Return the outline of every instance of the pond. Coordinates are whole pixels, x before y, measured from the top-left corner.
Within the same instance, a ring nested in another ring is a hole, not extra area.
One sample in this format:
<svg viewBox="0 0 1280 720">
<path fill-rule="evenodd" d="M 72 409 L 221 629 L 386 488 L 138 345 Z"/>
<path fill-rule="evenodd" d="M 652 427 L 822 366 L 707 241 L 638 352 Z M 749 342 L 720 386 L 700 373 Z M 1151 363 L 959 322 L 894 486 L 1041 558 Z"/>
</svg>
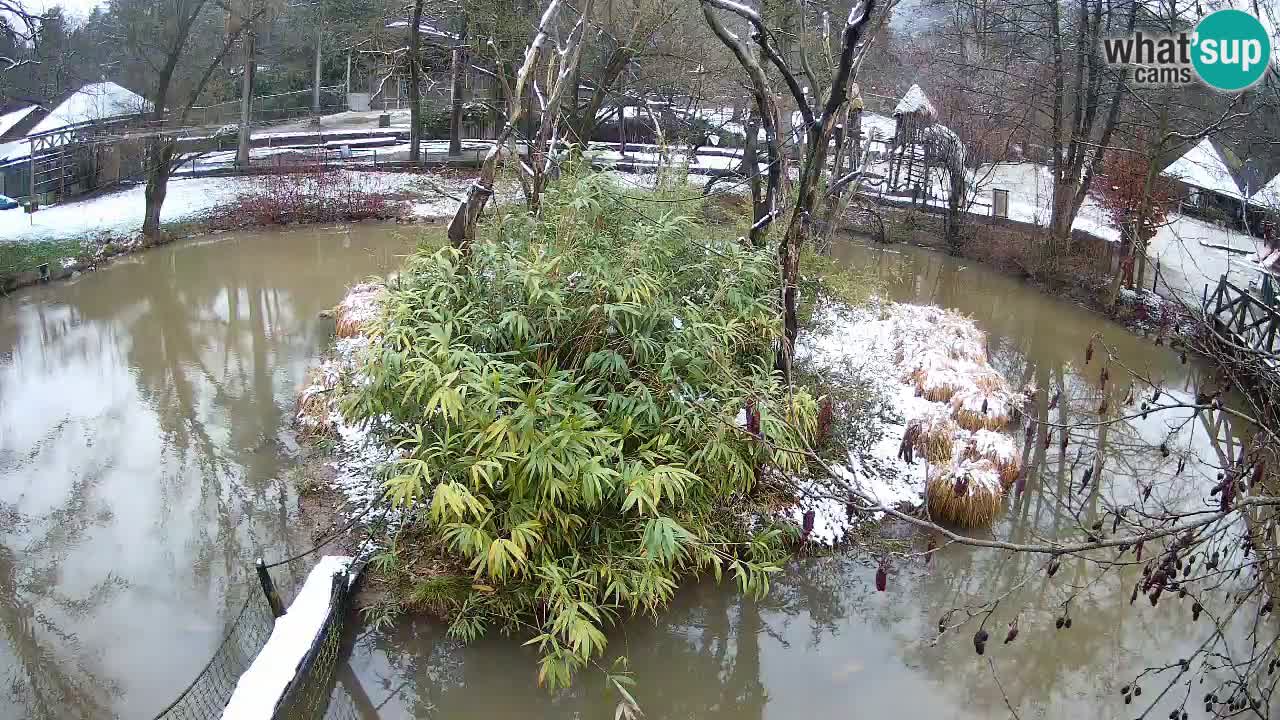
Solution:
<svg viewBox="0 0 1280 720">
<path fill-rule="evenodd" d="M 857 717 L 1008 718 L 1010 704 L 1022 718 L 1126 717 L 1119 689 L 1144 668 L 1185 658 L 1202 641 L 1208 627 L 1191 625 L 1189 607 L 1169 598 L 1157 608 L 1128 602 L 1137 569 L 1090 584 L 1094 572 L 1082 562 L 1066 563 L 1052 581 L 1046 581 L 1037 559 L 950 545 L 927 564 L 917 559 L 894 563 L 887 593 L 875 592 L 875 561 L 857 553 L 795 560 L 761 603 L 744 598 L 731 587 L 702 583 L 686 589 L 660 618 L 633 620 L 611 634 L 611 650 L 625 653 L 638 684 L 634 692 L 647 718 L 758 718 Z M 1180 393 L 1193 393 L 1205 369 L 1088 311 L 974 263 L 909 245 L 875 248 L 846 241 L 832 251 L 845 264 L 877 276 L 886 295 L 897 301 L 940 304 L 970 314 L 988 334 L 991 362 L 1015 383 L 1031 379 L 1047 389 L 1037 411 L 1044 418 L 1052 393 L 1065 388 L 1053 420 L 1085 420 L 1097 411 L 1099 357 L 1086 367 L 1083 356 L 1090 337 L 1099 331 L 1120 362 Z M 449 639 L 442 625 L 425 620 L 401 620 L 392 630 L 358 633 L 334 698 L 348 715 L 365 718 L 612 718 L 617 694 L 605 685 L 602 672 L 584 672 L 572 689 L 552 696 L 537 686 L 534 653 L 499 635 L 467 646 Z M 1106 501 L 1133 497 L 1141 480 L 1172 500 L 1191 495 L 1191 479 L 1216 474 L 1216 467 L 1189 462 L 1181 477 L 1174 478 L 1177 451 L 1217 460 L 1213 442 L 1203 425 L 1167 415 L 1115 426 L 1103 441 L 1107 482 L 1082 492 L 1081 476 L 1100 446 L 1095 431 L 1075 431 L 1065 453 L 1056 439 L 1047 449 L 1036 442 L 1027 492 L 1017 503 L 1009 501 L 995 534 L 1028 542 L 1074 524 L 1067 507 L 1091 522 Z M 1005 598 L 988 624 L 993 639 L 984 658 L 974 654 L 976 622 L 938 636 L 938 622 L 950 608 L 959 608 L 953 624 L 991 597 Z M 1016 614 L 1021 632 L 1013 644 L 1001 645 L 1008 623 Z M 1054 627 L 1072 590 L 1070 630 Z M 1167 441 L 1178 450 L 1167 459 L 1155 448 Z M 1148 680 L 1148 700 L 1164 687 Z"/>
<path fill-rule="evenodd" d="M 291 554 L 310 546 L 310 534 L 296 522 L 297 496 L 289 480 L 292 439 L 287 435 L 296 389 L 332 334 L 332 323 L 317 316 L 340 300 L 346 286 L 370 274 L 385 274 L 413 246 L 407 230 L 363 225 L 346 228 L 231 234 L 152 249 L 71 281 L 31 289 L 0 300 L 0 675 L 9 691 L 0 718 L 150 718 L 175 696 L 205 664 L 225 632 L 228 612 L 243 602 L 254 556 Z"/>
<path fill-rule="evenodd" d="M 354 281 L 390 271 L 413 245 L 414 229 L 364 226 L 232 234 L 150 250 L 71 282 L 36 288 L 0 301 L 0 667 L 12 699 L 0 717 L 62 718 L 149 717 L 171 700 L 207 661 L 252 584 L 247 574 L 255 556 L 277 557 L 308 548 L 312 535 L 299 517 L 291 470 L 297 464 L 288 421 L 304 374 L 329 341 L 332 323 L 318 318 Z M 930 562 L 896 561 L 886 594 L 874 591 L 874 561 L 858 554 L 796 560 L 761 603 L 710 583 L 689 586 L 659 618 L 630 621 L 612 634 L 611 649 L 625 652 L 638 683 L 635 692 L 648 718 L 778 718 L 883 714 L 953 718 L 1010 717 L 1006 702 L 1024 718 L 1124 717 L 1118 687 L 1146 665 L 1171 663 L 1197 644 L 1201 630 L 1177 602 L 1128 606 L 1132 574 L 1091 584 L 1089 568 L 1070 563 L 1049 583 L 1029 559 L 951 546 Z M 1034 379 L 1041 387 L 1065 390 L 1056 417 L 1085 417 L 1097 409 L 1097 362 L 1084 366 L 1089 335 L 1100 330 L 1121 361 L 1183 393 L 1193 393 L 1205 370 L 1091 313 L 972 263 L 912 247 L 871 248 L 847 242 L 834 250 L 843 261 L 880 277 L 885 294 L 897 300 L 938 303 L 971 314 L 989 335 L 992 362 L 1014 382 Z M 500 635 L 463 647 L 432 621 L 404 619 L 387 631 L 359 627 L 350 640 L 351 658 L 340 667 L 332 717 L 613 718 L 615 696 L 596 673 L 583 673 L 571 690 L 553 696 L 537 687 L 533 652 Z M 1163 441 L 1200 457 L 1216 458 L 1215 444 L 1201 425 L 1154 417 L 1113 429 L 1104 446 L 1108 481 L 1082 492 L 1078 478 L 1100 444 L 1089 432 L 1030 452 L 1035 469 L 1022 500 L 1008 503 L 996 534 L 1024 538 L 1068 526 L 1066 505 L 1090 518 L 1106 499 L 1132 496 L 1140 479 L 1172 498 L 1194 495 L 1187 479 L 1215 471 L 1194 461 L 1180 477 L 1154 447 Z M 994 639 L 981 659 L 972 650 L 972 624 L 936 637 L 943 612 L 980 603 L 993 594 L 1005 597 L 991 621 Z M 1053 629 L 1074 583 L 1071 630 Z M 997 642 L 1015 613 L 1023 630 L 1012 646 Z"/>
</svg>

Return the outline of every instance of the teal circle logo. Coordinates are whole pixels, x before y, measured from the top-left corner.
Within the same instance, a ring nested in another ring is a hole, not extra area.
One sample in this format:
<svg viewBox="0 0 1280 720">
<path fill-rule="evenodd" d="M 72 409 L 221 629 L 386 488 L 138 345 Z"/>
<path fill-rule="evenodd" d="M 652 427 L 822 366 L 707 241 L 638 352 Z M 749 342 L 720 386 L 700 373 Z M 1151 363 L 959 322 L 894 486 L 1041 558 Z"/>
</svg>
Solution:
<svg viewBox="0 0 1280 720">
<path fill-rule="evenodd" d="M 1214 89 L 1229 92 L 1242 91 L 1259 82 L 1267 70 L 1272 58 L 1272 42 L 1265 28 L 1258 18 L 1244 11 L 1233 9 L 1223 9 L 1209 14 L 1196 25 L 1193 42 L 1192 63 L 1201 80 Z"/>
</svg>

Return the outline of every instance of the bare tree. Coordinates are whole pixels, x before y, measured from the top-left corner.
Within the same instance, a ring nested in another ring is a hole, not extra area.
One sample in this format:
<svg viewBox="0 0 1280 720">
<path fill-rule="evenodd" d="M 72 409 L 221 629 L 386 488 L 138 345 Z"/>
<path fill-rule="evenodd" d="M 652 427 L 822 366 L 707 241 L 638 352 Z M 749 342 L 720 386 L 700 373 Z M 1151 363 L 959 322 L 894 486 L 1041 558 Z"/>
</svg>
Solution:
<svg viewBox="0 0 1280 720">
<path fill-rule="evenodd" d="M 715 15 L 713 9 L 727 11 L 747 21 L 760 52 L 776 70 L 799 108 L 804 136 L 804 151 L 795 192 L 795 204 L 778 250 L 781 277 L 784 336 L 777 358 L 777 369 L 789 376 L 793 349 L 798 330 L 798 281 L 801 246 L 810 233 L 820 202 L 820 183 L 828 171 L 827 159 L 833 133 L 848 100 L 852 73 L 865 26 L 875 10 L 876 0 L 862 0 L 851 9 L 843 28 L 835 66 L 826 95 L 820 105 L 812 106 L 795 73 L 780 52 L 774 34 L 757 11 L 731 0 L 701 0 L 706 20 L 718 38 L 730 49 L 751 78 L 756 105 L 766 134 L 769 153 L 769 199 L 752 226 L 752 242 L 762 244 L 765 231 L 777 214 L 777 196 L 782 180 L 776 106 L 764 70 L 740 38 L 728 31 Z M 850 181 L 845 178 L 834 178 L 830 186 L 839 189 Z"/>
<path fill-rule="evenodd" d="M 558 42 L 548 72 L 554 71 L 554 83 L 546 95 L 531 82 L 548 40 L 552 37 L 561 5 L 560 0 L 551 0 L 540 19 L 537 31 L 525 50 L 524 60 L 507 95 L 509 108 L 506 123 L 482 163 L 479 176 L 469 188 L 449 226 L 448 233 L 451 242 L 455 247 L 466 248 L 474 238 L 479 218 L 493 192 L 499 157 L 510 146 L 511 156 L 519 159 L 512 140 L 524 113 L 524 95 L 532 86 L 541 106 L 540 126 L 536 138 L 530 138 L 529 162 L 520 161 L 519 170 L 528 205 L 533 212 L 538 209 L 540 195 L 555 157 L 552 150 L 558 129 L 562 99 L 576 70 L 585 26 L 595 0 L 586 0 L 579 16 L 562 45 Z"/>
</svg>

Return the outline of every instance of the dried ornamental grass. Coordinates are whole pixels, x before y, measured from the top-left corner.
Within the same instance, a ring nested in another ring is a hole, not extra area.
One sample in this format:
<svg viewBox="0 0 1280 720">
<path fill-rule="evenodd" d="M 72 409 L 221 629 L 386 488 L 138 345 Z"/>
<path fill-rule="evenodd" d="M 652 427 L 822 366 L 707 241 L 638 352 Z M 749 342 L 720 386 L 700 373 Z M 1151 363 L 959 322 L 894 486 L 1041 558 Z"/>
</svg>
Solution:
<svg viewBox="0 0 1280 720">
<path fill-rule="evenodd" d="M 935 519 L 966 528 L 989 527 L 1000 510 L 1003 493 L 998 469 L 989 459 L 961 460 L 929 478 L 926 489 L 930 514 Z"/>
<path fill-rule="evenodd" d="M 380 310 L 379 301 L 384 291 L 382 287 L 371 284 L 361 284 L 352 288 L 335 310 L 336 334 L 339 338 L 349 338 L 359 336 L 366 325 L 376 319 Z"/>
<path fill-rule="evenodd" d="M 1002 487 L 1007 490 L 1017 479 L 1021 469 L 1021 462 L 1012 439 L 1005 434 L 984 429 L 976 432 L 971 435 L 964 449 L 964 457 L 968 459 L 982 459 L 990 461 L 997 470 Z"/>
<path fill-rule="evenodd" d="M 985 390 L 975 384 L 955 392 L 950 400 L 953 417 L 961 427 L 974 432 L 981 430 L 1000 430 L 1006 428 L 1013 419 L 1014 405 L 1012 394 L 1005 390 Z"/>
<path fill-rule="evenodd" d="M 946 413 L 944 408 L 938 407 L 935 412 L 927 413 L 911 420 L 907 425 L 906 437 L 910 437 L 914 450 L 924 456 L 930 463 L 939 464 L 949 463 L 955 455 L 955 437 L 962 430 Z"/>
<path fill-rule="evenodd" d="M 337 368 L 331 360 L 323 364 L 308 371 L 303 391 L 299 394 L 296 404 L 295 420 L 301 437 L 314 438 L 334 435 L 334 430 L 330 406 L 331 394 L 337 383 Z"/>
</svg>

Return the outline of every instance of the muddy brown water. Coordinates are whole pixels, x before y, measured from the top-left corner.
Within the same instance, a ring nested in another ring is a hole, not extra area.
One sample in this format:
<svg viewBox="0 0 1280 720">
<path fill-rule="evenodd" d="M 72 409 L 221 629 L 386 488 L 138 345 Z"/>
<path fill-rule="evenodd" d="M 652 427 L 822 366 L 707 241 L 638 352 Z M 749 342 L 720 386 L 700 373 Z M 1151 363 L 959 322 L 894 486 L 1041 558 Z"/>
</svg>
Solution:
<svg viewBox="0 0 1280 720">
<path fill-rule="evenodd" d="M 287 430 L 295 393 L 332 333 L 332 323 L 317 316 L 340 300 L 346 285 L 393 268 L 412 245 L 411 230 L 362 225 L 344 228 L 238 233 L 179 243 L 125 258 L 73 281 L 33 288 L 0 300 L 0 672 L 6 692 L 0 718 L 151 718 L 207 663 L 224 631 L 228 613 L 245 599 L 246 577 L 255 556 L 277 557 L 307 548 L 311 534 L 296 522 L 297 497 L 288 475 L 294 463 Z"/>
<path fill-rule="evenodd" d="M 310 544 L 288 471 L 297 464 L 285 432 L 296 390 L 327 341 L 330 326 L 317 318 L 353 281 L 388 271 L 412 244 L 414 231 L 384 226 L 235 234 L 148 251 L 69 283 L 29 290 L 0 302 L 0 668 L 10 699 L 0 717 L 151 717 L 204 665 L 247 590 L 245 575 L 254 556 L 290 553 Z M 931 562 L 895 564 L 886 593 L 875 593 L 871 561 L 857 554 L 797 560 L 759 603 L 709 583 L 691 584 L 659 618 L 633 620 L 612 633 L 612 650 L 625 651 L 638 682 L 635 693 L 648 718 L 766 718 L 872 716 L 963 718 L 1010 717 L 1005 698 L 1025 718 L 1128 717 L 1117 688 L 1146 665 L 1171 663 L 1194 647 L 1201 633 L 1177 601 L 1129 608 L 1127 577 L 1089 585 L 1088 567 L 1066 563 L 1054 582 L 1024 578 L 1030 560 L 952 547 Z M 1184 393 L 1192 392 L 1204 370 L 1091 314 L 974 264 L 906 246 L 880 250 L 842 243 L 836 256 L 879 277 L 893 299 L 944 304 L 972 314 L 989 336 L 992 361 L 1014 381 L 1029 377 L 1049 388 L 1065 387 L 1069 403 L 1054 412 L 1082 416 L 1097 397 L 1096 364 L 1083 366 L 1087 337 L 1100 329 L 1123 361 Z M 358 628 L 339 676 L 332 717 L 613 718 L 615 698 L 597 673 L 583 673 L 572 689 L 552 696 L 537 687 L 533 653 L 498 635 L 464 647 L 432 621 L 403 619 L 390 630 Z M 1176 446 L 1213 459 L 1215 447 L 1202 426 L 1154 418 L 1114 430 L 1105 444 L 1109 481 L 1080 497 L 1074 488 L 1099 443 L 1093 436 L 1032 453 L 1037 470 L 1022 501 L 1009 504 L 996 532 L 1020 538 L 1065 528 L 1064 497 L 1087 516 L 1106 499 L 1131 496 L 1135 477 L 1160 479 L 1159 493 L 1194 499 L 1201 490 L 1171 475 L 1170 461 L 1150 448 L 1170 433 Z M 989 627 L 998 628 L 984 658 L 973 655 L 972 626 L 934 638 L 943 611 L 1006 595 Z M 1069 581 L 1083 588 L 1072 603 L 1073 629 L 1053 630 Z M 1012 646 L 997 642 L 1015 613 L 1023 630 Z M 1194 462 L 1187 476 L 1213 471 Z"/>
</svg>

